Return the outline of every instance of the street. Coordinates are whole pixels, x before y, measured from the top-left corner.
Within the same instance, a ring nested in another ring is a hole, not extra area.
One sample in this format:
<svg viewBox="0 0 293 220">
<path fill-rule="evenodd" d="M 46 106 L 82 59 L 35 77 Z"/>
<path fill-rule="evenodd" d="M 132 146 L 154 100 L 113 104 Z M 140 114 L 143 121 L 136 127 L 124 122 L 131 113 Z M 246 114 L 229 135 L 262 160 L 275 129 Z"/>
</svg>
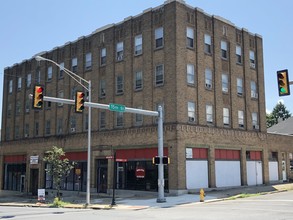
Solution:
<svg viewBox="0 0 293 220">
<path fill-rule="evenodd" d="M 54 220 L 68 220 L 85 219 L 89 220 L 96 219 L 113 219 L 126 220 L 139 218 L 140 219 L 166 219 L 170 220 L 175 219 L 189 219 L 212 220 L 236 220 L 247 219 L 252 220 L 256 219 L 277 220 L 293 220 L 293 191 L 276 193 L 241 199 L 204 203 L 192 203 L 166 208 L 160 208 L 154 207 L 146 209 L 137 210 L 125 209 L 99 210 L 83 209 L 42 208 L 20 207 L 0 207 L 0 219 L 40 219 L 45 220 L 54 218 Z"/>
</svg>

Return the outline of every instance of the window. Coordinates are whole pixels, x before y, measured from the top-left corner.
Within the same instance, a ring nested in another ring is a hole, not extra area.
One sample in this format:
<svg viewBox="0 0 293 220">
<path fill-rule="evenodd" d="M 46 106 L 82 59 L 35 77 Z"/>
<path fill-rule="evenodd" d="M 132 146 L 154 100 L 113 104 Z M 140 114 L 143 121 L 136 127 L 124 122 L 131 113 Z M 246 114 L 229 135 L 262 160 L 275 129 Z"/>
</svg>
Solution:
<svg viewBox="0 0 293 220">
<path fill-rule="evenodd" d="M 228 83 L 228 75 L 226 74 L 222 74 L 222 92 L 227 93 L 229 91 L 228 86 L 229 86 Z"/>
<path fill-rule="evenodd" d="M 64 91 L 62 90 L 61 89 L 58 93 L 58 98 L 64 98 Z M 63 106 L 63 103 L 58 102 L 58 106 L 60 107 Z"/>
<path fill-rule="evenodd" d="M 193 28 L 187 27 L 186 29 L 187 43 L 187 47 L 192 48 L 194 47 L 194 32 Z"/>
<path fill-rule="evenodd" d="M 58 65 L 60 65 L 59 74 L 59 79 L 60 79 L 64 77 L 64 62 L 63 62 Z"/>
<path fill-rule="evenodd" d="M 244 112 L 240 110 L 238 112 L 238 120 L 239 128 L 244 128 Z"/>
<path fill-rule="evenodd" d="M 124 86 L 123 80 L 123 76 L 117 76 L 116 79 L 116 94 L 123 94 Z"/>
<path fill-rule="evenodd" d="M 25 112 L 28 113 L 30 112 L 31 100 L 26 100 L 25 105 Z"/>
<path fill-rule="evenodd" d="M 188 102 L 188 107 L 187 105 L 188 109 L 188 122 L 194 123 L 195 121 L 195 103 L 193 102 Z"/>
<path fill-rule="evenodd" d="M 159 48 L 163 47 L 163 27 L 162 27 L 155 29 L 155 48 Z"/>
<path fill-rule="evenodd" d="M 206 119 L 207 123 L 213 123 L 213 106 L 212 105 L 208 105 L 207 103 L 206 108 Z"/>
<path fill-rule="evenodd" d="M 137 71 L 139 72 L 135 72 L 135 84 L 134 86 L 135 90 L 140 90 L 144 87 L 143 86 L 142 71 Z"/>
<path fill-rule="evenodd" d="M 101 66 L 106 64 L 106 56 L 107 52 L 106 54 L 106 48 L 102 48 L 100 52 L 100 64 Z"/>
<path fill-rule="evenodd" d="M 155 69 L 155 85 L 158 86 L 163 85 L 164 83 L 164 65 L 162 64 L 158 65 L 157 65 Z"/>
<path fill-rule="evenodd" d="M 242 50 L 241 46 L 237 45 L 236 48 L 236 62 L 239 64 L 243 63 L 242 62 Z"/>
<path fill-rule="evenodd" d="M 30 72 L 27 76 L 26 81 L 26 87 L 29 88 L 30 88 L 32 81 L 32 75 Z"/>
<path fill-rule="evenodd" d="M 52 66 L 49 66 L 47 70 L 47 81 L 51 81 L 52 79 Z"/>
<path fill-rule="evenodd" d="M 254 99 L 258 98 L 258 95 L 256 86 L 256 82 L 255 81 L 251 81 L 251 98 L 256 98 Z"/>
<path fill-rule="evenodd" d="M 21 111 L 21 105 L 20 101 L 16 101 L 16 115 L 20 115 Z"/>
<path fill-rule="evenodd" d="M 116 127 L 123 127 L 123 112 L 115 112 L 116 118 Z"/>
<path fill-rule="evenodd" d="M 22 84 L 22 79 L 23 78 L 19 77 L 18 78 L 17 90 L 21 90 Z"/>
<path fill-rule="evenodd" d="M 221 56 L 223 59 L 227 59 L 228 58 L 227 55 L 227 51 L 228 47 L 227 46 L 227 42 L 225 41 L 221 41 Z"/>
<path fill-rule="evenodd" d="M 241 96 L 243 95 L 243 82 L 242 78 L 237 78 L 237 94 Z"/>
<path fill-rule="evenodd" d="M 135 55 L 139 55 L 142 54 L 142 35 L 137 35 L 135 38 L 135 45 L 134 52 L 135 50 Z"/>
<path fill-rule="evenodd" d="M 224 126 L 229 126 L 230 122 L 229 113 L 229 109 L 227 108 L 223 108 L 223 122 Z"/>
<path fill-rule="evenodd" d="M 41 72 L 38 70 L 36 73 L 35 82 L 38 84 L 40 84 L 41 80 Z"/>
<path fill-rule="evenodd" d="M 259 129 L 258 120 L 258 114 L 255 112 L 253 112 L 252 115 L 252 123 L 253 129 Z"/>
<path fill-rule="evenodd" d="M 51 127 L 50 120 L 47 120 L 46 122 L 45 133 L 46 135 L 50 135 L 51 131 Z"/>
<path fill-rule="evenodd" d="M 135 125 L 138 126 L 142 125 L 143 121 L 143 115 L 141 114 L 135 114 Z M 139 106 L 136 108 L 141 109 L 142 109 L 142 106 Z"/>
<path fill-rule="evenodd" d="M 25 124 L 24 135 L 25 138 L 28 138 L 29 136 L 29 124 Z"/>
<path fill-rule="evenodd" d="M 39 122 L 36 122 L 35 125 L 35 136 L 38 136 L 39 134 Z"/>
<path fill-rule="evenodd" d="M 76 118 L 73 116 L 71 116 L 70 121 L 70 132 L 72 133 L 76 132 Z"/>
<path fill-rule="evenodd" d="M 72 58 L 72 64 L 71 69 L 73 72 L 77 72 L 77 63 L 78 61 L 76 57 L 74 58 Z"/>
<path fill-rule="evenodd" d="M 249 52 L 250 62 L 250 66 L 251 68 L 255 68 L 255 55 L 254 51 L 250 50 Z"/>
<path fill-rule="evenodd" d="M 90 70 L 92 67 L 92 52 L 91 54 L 90 52 L 86 54 L 85 57 L 85 70 Z"/>
<path fill-rule="evenodd" d="M 209 34 L 205 34 L 204 37 L 204 42 L 205 46 L 204 44 L 204 49 L 205 53 L 211 54 L 211 36 Z"/>
<path fill-rule="evenodd" d="M 100 80 L 100 85 L 99 94 L 100 98 L 105 98 L 106 96 L 106 81 L 104 80 Z"/>
<path fill-rule="evenodd" d="M 194 65 L 190 64 L 187 64 L 187 83 L 190 84 L 194 84 L 195 79 L 194 72 Z"/>
<path fill-rule="evenodd" d="M 88 119 L 88 114 L 85 114 L 84 117 L 84 130 L 86 130 L 87 132 L 88 128 L 88 124 L 89 126 Z"/>
<path fill-rule="evenodd" d="M 212 82 L 213 84 L 212 79 L 212 72 L 211 70 L 207 68 L 206 70 L 205 68 L 205 88 L 208 89 L 212 89 Z"/>
<path fill-rule="evenodd" d="M 15 128 L 15 139 L 16 139 L 20 138 L 20 134 L 19 130 L 20 130 L 18 125 L 16 125 Z"/>
<path fill-rule="evenodd" d="M 12 106 L 10 102 L 7 107 L 7 116 L 10 117 L 11 116 Z M 30 101 L 30 100 L 29 99 L 29 101 Z"/>
<path fill-rule="evenodd" d="M 124 47 L 123 42 L 118 42 L 116 45 L 116 60 L 118 61 L 122 61 L 123 59 L 123 49 Z"/>
<path fill-rule="evenodd" d="M 63 119 L 61 118 L 60 117 L 57 121 L 57 134 L 60 135 L 61 135 L 63 131 L 62 126 L 63 128 Z"/>
<path fill-rule="evenodd" d="M 10 127 L 6 127 L 6 135 L 5 136 L 6 140 L 10 140 Z"/>
<path fill-rule="evenodd" d="M 99 111 L 99 128 L 101 129 L 105 129 L 106 127 L 106 112 L 105 111 L 101 111 L 100 113 Z"/>
<path fill-rule="evenodd" d="M 13 89 L 13 80 L 9 80 L 9 94 L 11 94 Z"/>
</svg>

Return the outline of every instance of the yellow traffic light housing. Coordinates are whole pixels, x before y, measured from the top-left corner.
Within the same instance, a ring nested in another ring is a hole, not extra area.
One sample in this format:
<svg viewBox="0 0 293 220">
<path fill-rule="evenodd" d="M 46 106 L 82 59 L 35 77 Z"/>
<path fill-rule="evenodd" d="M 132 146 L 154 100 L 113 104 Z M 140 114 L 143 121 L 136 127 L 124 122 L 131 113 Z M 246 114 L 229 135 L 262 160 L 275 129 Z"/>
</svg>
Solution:
<svg viewBox="0 0 293 220">
<path fill-rule="evenodd" d="M 170 164 L 170 158 L 166 156 L 163 156 L 162 161 L 163 164 L 165 165 Z"/>
<path fill-rule="evenodd" d="M 43 104 L 43 92 L 44 90 L 42 86 L 36 86 L 34 87 L 33 100 L 33 108 L 37 109 L 41 109 Z"/>
<path fill-rule="evenodd" d="M 75 103 L 75 112 L 78 113 L 82 113 L 84 109 L 84 105 L 85 99 L 84 101 L 85 95 L 83 92 L 76 92 Z"/>
<path fill-rule="evenodd" d="M 288 71 L 287 69 L 285 70 L 277 71 L 278 88 L 279 96 L 285 96 L 290 95 L 290 88 L 288 75 Z"/>
<path fill-rule="evenodd" d="M 152 163 L 155 165 L 159 165 L 160 163 L 160 157 L 159 156 L 155 156 L 154 158 L 153 156 Z"/>
</svg>

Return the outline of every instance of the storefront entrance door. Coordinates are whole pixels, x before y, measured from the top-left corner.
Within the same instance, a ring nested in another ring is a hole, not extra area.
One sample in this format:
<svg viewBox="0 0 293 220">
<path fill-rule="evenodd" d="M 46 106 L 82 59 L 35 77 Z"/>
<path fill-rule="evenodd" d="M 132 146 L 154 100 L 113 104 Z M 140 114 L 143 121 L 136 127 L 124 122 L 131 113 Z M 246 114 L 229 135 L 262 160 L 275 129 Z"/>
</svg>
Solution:
<svg viewBox="0 0 293 220">
<path fill-rule="evenodd" d="M 39 170 L 37 169 L 31 169 L 30 172 L 30 186 L 32 195 L 36 196 L 38 191 L 38 178 Z"/>
</svg>

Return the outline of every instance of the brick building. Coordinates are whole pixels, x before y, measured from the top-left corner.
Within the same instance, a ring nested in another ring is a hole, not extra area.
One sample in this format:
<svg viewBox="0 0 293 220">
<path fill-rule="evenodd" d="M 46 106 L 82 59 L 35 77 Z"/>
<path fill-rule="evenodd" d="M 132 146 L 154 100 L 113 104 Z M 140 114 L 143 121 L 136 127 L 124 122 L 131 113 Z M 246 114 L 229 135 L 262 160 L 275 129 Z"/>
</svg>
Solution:
<svg viewBox="0 0 293 220">
<path fill-rule="evenodd" d="M 54 61 L 84 78 L 92 81 L 92 103 L 119 103 L 129 107 L 156 110 L 159 104 L 163 106 L 164 114 L 164 154 L 171 158 L 171 163 L 165 167 L 165 189 L 175 194 L 202 187 L 206 188 L 264 184 L 274 181 L 286 180 L 289 174 L 289 159 L 293 152 L 292 137 L 267 134 L 266 128 L 263 54 L 262 37 L 239 28 L 229 21 L 217 16 L 208 15 L 200 9 L 187 5 L 181 0 L 169 0 L 162 5 L 145 11 L 137 16 L 127 18 L 122 22 L 100 28 L 89 35 L 49 51 L 37 54 Z M 47 62 L 38 62 L 32 58 L 5 69 L 0 164 L 0 189 L 35 193 L 37 188 L 52 188 L 52 178 L 44 173 L 46 164 L 42 161 L 45 152 L 55 145 L 63 148 L 68 158 L 78 163 L 69 177 L 63 181 L 63 190 L 86 191 L 87 155 L 87 109 L 81 114 L 75 114 L 73 106 L 45 102 L 43 110 L 38 111 L 31 108 L 33 102 L 29 98 L 35 84 L 44 85 L 46 96 L 74 99 L 75 92 L 83 89 L 54 64 Z M 157 155 L 157 126 L 155 118 L 133 114 L 113 112 L 106 110 L 92 109 L 92 130 L 91 191 L 104 192 L 112 188 L 112 180 L 113 160 L 107 158 L 115 152 L 123 162 L 117 162 L 117 188 L 122 189 L 155 191 L 157 187 L 157 167 L 152 164 L 152 157 Z M 136 176 L 136 169 L 143 169 L 145 173 L 144 179 Z"/>
</svg>

